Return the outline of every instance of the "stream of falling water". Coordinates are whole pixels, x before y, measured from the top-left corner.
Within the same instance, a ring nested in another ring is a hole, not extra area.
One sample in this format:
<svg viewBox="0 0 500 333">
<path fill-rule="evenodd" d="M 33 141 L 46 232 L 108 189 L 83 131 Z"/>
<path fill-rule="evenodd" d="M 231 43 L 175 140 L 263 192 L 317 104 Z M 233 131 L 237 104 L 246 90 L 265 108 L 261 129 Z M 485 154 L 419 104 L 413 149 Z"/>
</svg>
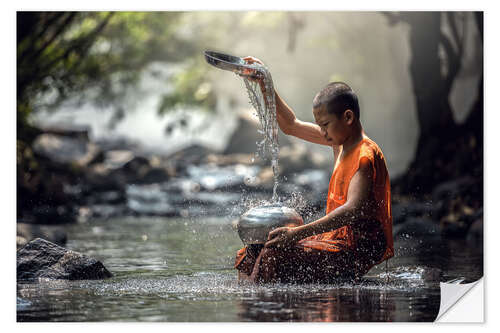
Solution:
<svg viewBox="0 0 500 333">
<path fill-rule="evenodd" d="M 255 70 L 258 76 L 262 77 L 263 87 L 255 80 L 248 79 L 247 77 L 243 77 L 246 88 L 252 105 L 256 111 L 261 127 L 260 133 L 264 136 L 263 140 L 257 143 L 257 153 L 264 160 L 269 154 L 271 158 L 271 163 L 274 179 L 273 194 L 271 200 L 273 203 L 279 201 L 277 193 L 279 170 L 278 158 L 279 156 L 278 127 L 276 115 L 276 106 L 273 82 L 271 74 L 266 67 L 257 63 L 248 66 Z"/>
</svg>

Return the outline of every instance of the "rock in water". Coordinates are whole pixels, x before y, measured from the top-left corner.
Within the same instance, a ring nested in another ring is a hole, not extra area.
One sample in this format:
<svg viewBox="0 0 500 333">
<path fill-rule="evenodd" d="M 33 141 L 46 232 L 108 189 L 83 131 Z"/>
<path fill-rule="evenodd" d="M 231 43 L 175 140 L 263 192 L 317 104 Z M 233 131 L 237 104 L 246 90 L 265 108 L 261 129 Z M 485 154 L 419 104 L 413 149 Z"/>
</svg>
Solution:
<svg viewBox="0 0 500 333">
<path fill-rule="evenodd" d="M 55 244 L 40 238 L 37 238 L 27 244 L 22 248 L 17 251 L 17 280 L 31 280 L 39 278 L 75 280 L 96 279 L 101 279 L 113 276 L 104 266 L 101 262 L 89 257 L 74 251 L 68 250 Z"/>
<path fill-rule="evenodd" d="M 83 139 L 79 139 L 62 136 L 51 134 L 40 134 L 35 140 L 33 144 L 33 151 L 38 155 L 49 160 L 60 164 L 67 165 L 75 164 L 79 166 L 84 167 L 102 158 L 102 154 L 96 145 Z"/>
<path fill-rule="evenodd" d="M 256 150 L 256 142 L 260 142 L 262 139 L 262 134 L 259 133 L 259 123 L 256 117 L 249 115 L 246 113 L 238 114 L 238 122 L 236 127 L 229 139 L 223 153 L 226 155 L 239 153 L 240 154 L 250 154 L 254 155 Z M 290 139 L 281 133 L 279 135 L 279 141 L 280 147 L 288 146 L 291 144 Z"/>
</svg>

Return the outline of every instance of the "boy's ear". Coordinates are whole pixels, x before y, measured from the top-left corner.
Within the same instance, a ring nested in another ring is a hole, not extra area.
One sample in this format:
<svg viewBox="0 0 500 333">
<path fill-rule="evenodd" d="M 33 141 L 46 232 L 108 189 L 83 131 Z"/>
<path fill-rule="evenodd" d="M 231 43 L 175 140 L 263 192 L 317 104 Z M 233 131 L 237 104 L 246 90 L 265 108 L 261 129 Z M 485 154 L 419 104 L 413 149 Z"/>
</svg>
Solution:
<svg viewBox="0 0 500 333">
<path fill-rule="evenodd" d="M 354 119 L 354 114 L 352 110 L 348 109 L 344 112 L 344 118 L 349 126 L 350 125 L 353 123 Z"/>
</svg>

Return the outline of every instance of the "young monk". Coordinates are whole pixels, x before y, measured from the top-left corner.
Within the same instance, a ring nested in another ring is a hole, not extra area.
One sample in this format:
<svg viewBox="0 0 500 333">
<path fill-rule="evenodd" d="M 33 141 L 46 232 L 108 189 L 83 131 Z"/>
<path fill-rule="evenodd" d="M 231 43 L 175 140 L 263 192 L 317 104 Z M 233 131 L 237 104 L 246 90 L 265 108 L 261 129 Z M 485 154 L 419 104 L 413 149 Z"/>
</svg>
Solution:
<svg viewBox="0 0 500 333">
<path fill-rule="evenodd" d="M 360 120 L 360 113 L 357 96 L 347 84 L 340 82 L 333 82 L 324 87 L 313 99 L 313 112 L 315 124 L 298 120 L 294 113 L 275 91 L 277 119 L 280 128 L 285 134 L 292 135 L 307 141 L 332 147 L 334 155 L 334 167 L 328 190 L 326 216 L 299 227 L 288 227 L 278 228 L 269 233 L 268 240 L 260 252 L 248 247 L 239 250 L 236 257 L 235 267 L 239 272 L 239 278 L 259 283 L 272 282 L 329 282 L 341 279 L 353 279 L 363 276 L 375 265 L 393 256 L 392 218 L 389 177 L 383 153 L 376 143 L 364 133 Z M 245 57 L 247 63 L 264 63 L 253 57 Z"/>
</svg>

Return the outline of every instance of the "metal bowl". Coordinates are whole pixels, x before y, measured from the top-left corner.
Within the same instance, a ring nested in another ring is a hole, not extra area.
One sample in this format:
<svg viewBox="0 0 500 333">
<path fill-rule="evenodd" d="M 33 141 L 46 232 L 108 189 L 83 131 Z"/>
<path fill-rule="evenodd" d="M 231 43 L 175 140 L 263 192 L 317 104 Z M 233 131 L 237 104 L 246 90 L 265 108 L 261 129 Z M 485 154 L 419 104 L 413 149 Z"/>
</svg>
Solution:
<svg viewBox="0 0 500 333">
<path fill-rule="evenodd" d="M 256 244 L 264 244 L 267 240 L 269 232 L 279 227 L 292 226 L 299 226 L 304 224 L 302 217 L 293 209 L 288 207 L 277 205 L 266 205 L 253 208 L 243 214 L 238 221 L 237 226 L 238 234 L 245 245 Z"/>
<path fill-rule="evenodd" d="M 207 50 L 204 52 L 205 60 L 211 65 L 216 67 L 220 69 L 231 71 L 240 75 L 254 77 L 258 77 L 263 75 L 257 70 L 255 65 L 246 64 L 248 63 L 240 57 L 230 55 Z"/>
</svg>

